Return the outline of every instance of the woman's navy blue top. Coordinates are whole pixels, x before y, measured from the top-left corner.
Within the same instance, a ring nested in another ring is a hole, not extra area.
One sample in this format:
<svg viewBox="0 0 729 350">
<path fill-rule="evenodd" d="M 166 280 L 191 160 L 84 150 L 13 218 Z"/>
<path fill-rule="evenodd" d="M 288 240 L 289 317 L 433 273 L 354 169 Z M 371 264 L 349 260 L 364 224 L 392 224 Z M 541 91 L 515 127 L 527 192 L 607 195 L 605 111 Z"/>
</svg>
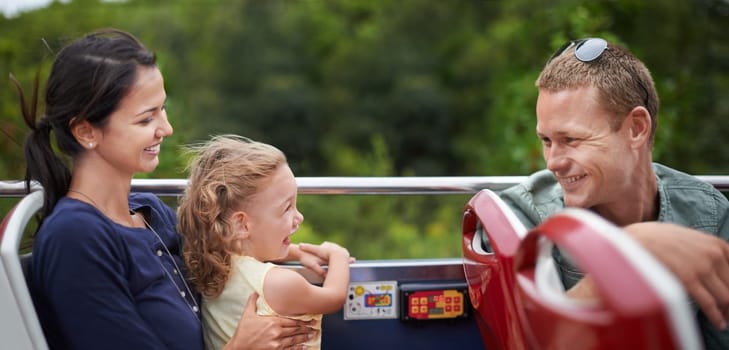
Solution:
<svg viewBox="0 0 729 350">
<path fill-rule="evenodd" d="M 184 271 L 177 271 L 171 259 L 175 259 L 178 267 L 184 269 L 180 256 L 180 237 L 176 231 L 176 217 L 173 210 L 152 194 L 132 193 L 129 198 L 130 210 L 148 213 L 148 222 L 161 237 L 171 254 L 167 253 L 159 239 L 149 229 L 125 227 L 112 221 L 94 207 L 84 202 L 65 197 L 58 202 L 51 215 L 46 218 L 34 240 L 30 281 L 31 294 L 50 348 L 63 349 L 203 349 L 202 331 L 199 318 L 191 309 L 192 299 L 196 297 L 187 295 L 187 303 L 180 293 Z M 177 285 L 173 284 L 165 269 L 172 275 Z"/>
</svg>

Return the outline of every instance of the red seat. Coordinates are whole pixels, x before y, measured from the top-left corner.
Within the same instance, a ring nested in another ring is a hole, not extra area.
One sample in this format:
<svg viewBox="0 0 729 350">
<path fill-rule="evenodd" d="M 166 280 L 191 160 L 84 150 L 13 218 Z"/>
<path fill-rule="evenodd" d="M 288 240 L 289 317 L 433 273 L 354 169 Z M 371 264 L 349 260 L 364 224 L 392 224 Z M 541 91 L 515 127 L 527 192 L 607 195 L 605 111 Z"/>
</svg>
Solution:
<svg viewBox="0 0 729 350">
<path fill-rule="evenodd" d="M 0 227 L 0 311 L 0 340 L 2 348 L 13 349 L 48 349 L 36 312 L 35 311 L 26 281 L 23 267 L 19 253 L 19 247 L 26 226 L 32 217 L 41 207 L 43 203 L 43 195 L 41 191 L 36 191 L 23 198 L 5 217 Z"/>
<path fill-rule="evenodd" d="M 688 299 L 680 283 L 652 256 L 620 229 L 587 210 L 569 209 L 552 217 L 528 232 L 505 203 L 491 190 L 482 190 L 471 199 L 464 210 L 462 230 L 463 236 L 464 270 L 481 335 L 487 349 L 698 349 L 702 347 Z M 557 245 L 585 271 L 591 274 L 601 298 L 599 303 L 595 300 L 574 300 L 566 296 L 551 254 L 553 243 Z"/>
<path fill-rule="evenodd" d="M 526 349 L 527 347 L 516 308 L 514 296 L 514 258 L 523 237 L 526 233 L 526 229 L 501 199 L 491 190 L 482 190 L 469 201 L 464 211 L 462 228 L 463 234 L 464 273 L 469 287 L 469 294 L 483 341 L 487 349 Z"/>
<path fill-rule="evenodd" d="M 569 209 L 551 217 L 528 233 L 516 256 L 516 304 L 522 315 L 522 324 L 531 349 L 662 349 L 702 349 L 694 315 L 689 305 L 689 299 L 679 281 L 651 255 L 622 230 L 588 210 Z M 592 278 L 601 298 L 587 301 L 570 299 L 563 293 L 551 254 L 554 243 Z"/>
</svg>

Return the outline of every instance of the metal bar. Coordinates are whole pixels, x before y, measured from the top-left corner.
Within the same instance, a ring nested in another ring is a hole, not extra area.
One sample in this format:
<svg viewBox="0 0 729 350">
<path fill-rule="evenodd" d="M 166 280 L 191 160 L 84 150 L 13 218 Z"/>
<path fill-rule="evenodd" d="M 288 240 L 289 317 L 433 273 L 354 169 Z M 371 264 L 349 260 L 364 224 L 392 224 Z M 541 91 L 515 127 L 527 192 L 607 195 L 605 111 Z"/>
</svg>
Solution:
<svg viewBox="0 0 729 350">
<path fill-rule="evenodd" d="M 479 176 L 475 177 L 297 177 L 300 194 L 331 195 L 335 194 L 358 195 L 379 195 L 448 194 L 469 194 L 487 188 L 495 191 L 499 191 L 526 180 L 526 176 Z M 133 179 L 132 184 L 132 190 L 139 192 L 151 192 L 161 196 L 176 196 L 183 192 L 187 179 Z M 19 180 L 0 181 L 0 197 L 21 197 L 25 195 L 24 183 Z M 729 192 L 729 176 L 696 176 L 713 185 L 722 192 Z M 35 185 L 31 190 L 36 190 L 40 187 Z"/>
<path fill-rule="evenodd" d="M 463 258 L 444 258 L 440 259 L 404 259 L 382 260 L 360 260 L 350 265 L 350 282 L 358 282 L 384 280 L 397 280 L 400 282 L 420 282 L 429 281 L 460 280 L 464 280 L 463 262 Z M 297 263 L 284 263 L 285 267 L 298 272 L 306 278 L 310 283 L 322 283 L 323 279 L 312 271 L 305 268 L 301 265 Z"/>
</svg>

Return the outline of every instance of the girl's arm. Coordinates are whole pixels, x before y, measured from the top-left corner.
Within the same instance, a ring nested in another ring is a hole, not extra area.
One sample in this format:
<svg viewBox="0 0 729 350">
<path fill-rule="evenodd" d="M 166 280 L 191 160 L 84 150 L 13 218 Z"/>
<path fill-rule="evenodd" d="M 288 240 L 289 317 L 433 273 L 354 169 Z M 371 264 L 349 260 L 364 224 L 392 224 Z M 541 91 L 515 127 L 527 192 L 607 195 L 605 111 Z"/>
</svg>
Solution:
<svg viewBox="0 0 729 350">
<path fill-rule="evenodd" d="M 317 286 L 310 283 L 298 273 L 289 269 L 275 268 L 271 269 L 264 280 L 264 292 L 266 296 L 266 300 L 273 310 L 283 315 L 297 315 L 310 313 L 319 314 L 325 314 L 334 312 L 340 309 L 344 304 L 349 283 L 349 267 L 350 259 L 349 252 L 337 244 L 326 242 L 317 247 L 322 257 L 328 261 L 328 270 L 322 286 Z"/>
</svg>

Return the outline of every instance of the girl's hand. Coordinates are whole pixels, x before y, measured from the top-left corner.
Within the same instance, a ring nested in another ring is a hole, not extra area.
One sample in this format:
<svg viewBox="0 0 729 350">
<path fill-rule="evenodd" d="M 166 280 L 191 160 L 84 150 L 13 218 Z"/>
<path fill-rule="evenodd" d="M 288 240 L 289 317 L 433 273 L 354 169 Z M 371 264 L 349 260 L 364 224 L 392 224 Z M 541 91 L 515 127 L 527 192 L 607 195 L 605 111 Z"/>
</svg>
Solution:
<svg viewBox="0 0 729 350">
<path fill-rule="evenodd" d="M 349 252 L 344 248 L 334 243 L 329 242 L 325 242 L 320 245 L 315 245 L 307 243 L 300 243 L 298 246 L 300 253 L 299 260 L 303 266 L 313 271 L 320 276 L 324 277 L 326 275 L 326 271 L 320 266 L 328 263 L 330 255 L 339 253 L 340 254 L 346 254 L 351 264 L 357 260 L 353 257 L 349 256 Z"/>
</svg>

